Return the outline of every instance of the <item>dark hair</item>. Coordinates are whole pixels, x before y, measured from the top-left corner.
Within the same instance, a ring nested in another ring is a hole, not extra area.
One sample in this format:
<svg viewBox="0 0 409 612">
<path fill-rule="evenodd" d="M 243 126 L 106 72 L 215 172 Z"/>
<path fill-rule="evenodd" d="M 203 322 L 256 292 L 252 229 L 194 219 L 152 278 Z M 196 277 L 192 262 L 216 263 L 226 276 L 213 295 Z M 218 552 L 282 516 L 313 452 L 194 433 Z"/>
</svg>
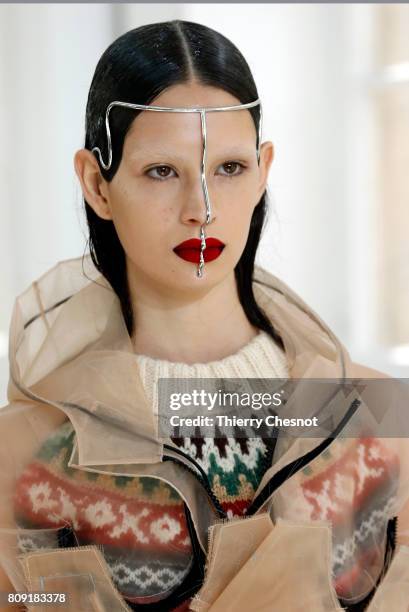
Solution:
<svg viewBox="0 0 409 612">
<path fill-rule="evenodd" d="M 164 90 L 170 86 L 191 81 L 220 88 L 233 95 L 243 104 L 258 99 L 258 92 L 247 62 L 233 43 L 216 31 L 200 24 L 182 20 L 174 20 L 141 26 L 122 35 L 109 46 L 99 60 L 92 80 L 87 103 L 85 149 L 99 147 L 104 160 L 108 159 L 105 125 L 105 112 L 109 103 L 116 100 L 133 103 L 148 104 Z M 93 263 L 108 281 L 118 296 L 128 332 L 131 336 L 134 328 L 134 321 L 127 278 L 125 254 L 112 221 L 101 219 L 84 199 L 89 235 L 89 248 Z M 263 311 L 256 302 L 252 286 L 255 257 L 267 212 L 267 195 L 265 191 L 253 212 L 247 243 L 235 270 L 239 299 L 250 323 L 268 333 L 283 348 L 282 340 Z M 108 181 L 112 180 L 120 163 L 125 136 L 138 111 L 115 107 L 110 116 L 113 158 L 111 168 L 107 171 L 100 166 L 102 176 Z M 258 132 L 260 117 L 260 106 L 249 109 Z"/>
</svg>

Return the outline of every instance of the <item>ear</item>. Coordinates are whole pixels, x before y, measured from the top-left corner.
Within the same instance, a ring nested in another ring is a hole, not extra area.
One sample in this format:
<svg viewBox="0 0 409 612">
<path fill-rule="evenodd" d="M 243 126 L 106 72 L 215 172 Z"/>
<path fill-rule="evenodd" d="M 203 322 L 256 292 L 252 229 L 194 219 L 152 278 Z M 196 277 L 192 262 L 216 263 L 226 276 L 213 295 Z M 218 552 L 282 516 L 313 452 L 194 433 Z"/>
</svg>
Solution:
<svg viewBox="0 0 409 612">
<path fill-rule="evenodd" d="M 266 189 L 268 178 L 270 168 L 274 158 L 274 146 L 271 141 L 267 141 L 262 143 L 260 149 L 259 176 L 259 193 L 258 202 L 261 197 Z"/>
<path fill-rule="evenodd" d="M 108 186 L 107 182 L 101 175 L 98 163 L 93 153 L 86 149 L 79 149 L 74 156 L 74 168 L 80 182 L 84 198 L 100 218 L 107 220 L 112 220 L 112 216 L 109 204 L 108 193 Z"/>
</svg>

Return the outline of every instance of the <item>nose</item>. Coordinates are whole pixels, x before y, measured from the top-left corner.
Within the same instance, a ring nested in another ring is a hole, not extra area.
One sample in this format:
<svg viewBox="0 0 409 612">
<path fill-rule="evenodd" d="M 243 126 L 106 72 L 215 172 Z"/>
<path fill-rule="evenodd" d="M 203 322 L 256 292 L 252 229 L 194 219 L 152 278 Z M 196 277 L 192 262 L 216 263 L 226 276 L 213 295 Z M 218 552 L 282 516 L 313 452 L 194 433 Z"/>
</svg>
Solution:
<svg viewBox="0 0 409 612">
<path fill-rule="evenodd" d="M 197 174 L 195 178 L 190 181 L 186 185 L 184 193 L 180 217 L 182 223 L 192 226 L 200 226 L 206 223 L 206 202 L 200 174 Z M 211 211 L 211 215 L 208 226 L 215 220 L 213 206 L 213 202 L 211 199 L 211 195 L 208 191 L 208 196 L 210 201 Z"/>
</svg>

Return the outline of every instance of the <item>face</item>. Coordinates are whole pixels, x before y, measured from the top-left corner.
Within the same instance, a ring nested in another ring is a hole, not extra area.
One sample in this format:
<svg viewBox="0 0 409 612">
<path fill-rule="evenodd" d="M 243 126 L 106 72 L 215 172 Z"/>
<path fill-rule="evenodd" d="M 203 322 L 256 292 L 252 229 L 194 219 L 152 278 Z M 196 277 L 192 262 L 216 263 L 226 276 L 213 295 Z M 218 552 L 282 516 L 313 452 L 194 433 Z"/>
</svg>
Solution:
<svg viewBox="0 0 409 612">
<path fill-rule="evenodd" d="M 199 113 L 170 113 L 146 111 L 139 114 L 132 123 L 125 139 L 122 158 L 118 169 L 112 181 L 98 180 L 98 188 L 84 194 L 88 202 L 101 217 L 112 220 L 126 254 L 128 269 L 134 286 L 143 285 L 165 292 L 193 293 L 207 290 L 233 273 L 247 241 L 252 214 L 265 189 L 268 172 L 273 156 L 272 143 L 264 143 L 261 148 L 260 167 L 257 163 L 256 144 L 256 128 L 248 110 L 206 113 L 207 134 L 206 177 L 212 212 L 212 222 L 204 226 L 206 238 L 214 238 L 225 245 L 221 250 L 209 249 L 208 253 L 217 257 L 205 263 L 202 278 L 197 277 L 198 253 L 188 261 L 177 254 L 174 249 L 182 242 L 200 236 L 200 228 L 206 218 L 206 208 L 201 181 L 202 140 Z M 190 83 L 170 87 L 153 101 L 152 105 L 176 107 L 203 106 L 223 106 L 241 104 L 237 98 L 217 88 Z M 76 169 L 83 186 L 87 189 L 84 162 L 76 158 Z M 89 151 L 88 163 L 98 168 L 95 158 Z"/>
</svg>

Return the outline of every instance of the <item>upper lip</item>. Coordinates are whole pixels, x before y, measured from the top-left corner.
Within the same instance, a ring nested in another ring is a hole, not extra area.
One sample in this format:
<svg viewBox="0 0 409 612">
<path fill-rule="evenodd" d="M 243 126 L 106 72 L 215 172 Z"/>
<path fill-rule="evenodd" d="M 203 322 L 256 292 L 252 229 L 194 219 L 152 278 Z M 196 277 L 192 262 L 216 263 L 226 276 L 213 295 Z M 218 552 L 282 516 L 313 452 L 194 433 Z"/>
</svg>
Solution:
<svg viewBox="0 0 409 612">
<path fill-rule="evenodd" d="M 191 238 L 177 245 L 174 250 L 184 249 L 190 248 L 190 249 L 194 248 L 201 249 L 201 240 L 198 238 Z M 206 247 L 223 247 L 226 245 L 219 240 L 213 237 L 206 237 Z"/>
</svg>

